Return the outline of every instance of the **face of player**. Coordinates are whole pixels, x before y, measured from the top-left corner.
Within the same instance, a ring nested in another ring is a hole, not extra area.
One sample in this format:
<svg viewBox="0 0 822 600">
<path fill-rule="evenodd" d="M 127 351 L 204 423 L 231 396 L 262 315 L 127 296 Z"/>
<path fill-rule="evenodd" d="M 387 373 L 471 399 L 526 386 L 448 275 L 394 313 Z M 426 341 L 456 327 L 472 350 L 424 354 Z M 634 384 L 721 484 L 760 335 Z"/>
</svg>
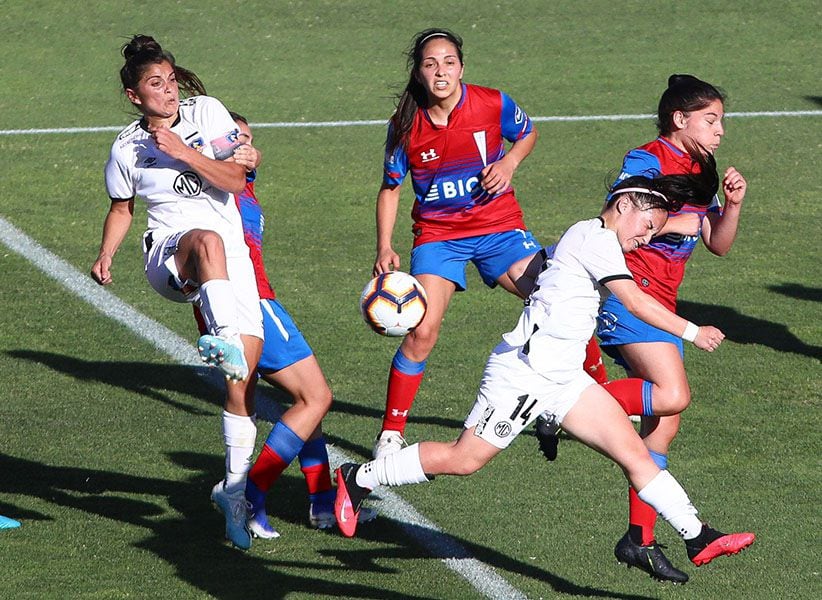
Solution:
<svg viewBox="0 0 822 600">
<path fill-rule="evenodd" d="M 661 208 L 649 209 L 637 208 L 629 198 L 618 200 L 623 203 L 619 225 L 617 229 L 617 236 L 624 253 L 628 253 L 648 244 L 664 225 L 668 217 L 667 211 Z"/>
<path fill-rule="evenodd" d="M 430 40 L 422 48 L 422 60 L 418 69 L 416 77 L 426 90 L 430 104 L 438 104 L 461 94 L 461 81 L 463 74 L 463 65 L 460 61 L 457 48 L 454 44 L 445 38 L 438 37 Z"/>
<path fill-rule="evenodd" d="M 136 88 L 126 90 L 127 97 L 148 118 L 168 119 L 176 116 L 179 108 L 179 89 L 173 67 L 167 61 L 162 63 L 149 65 L 143 73 Z"/>
<path fill-rule="evenodd" d="M 676 130 L 672 133 L 675 140 L 684 148 L 681 142 L 685 139 L 690 139 L 714 153 L 721 143 L 721 139 L 724 134 L 723 120 L 724 114 L 724 105 L 719 99 L 712 101 L 706 108 L 688 113 L 677 111 L 673 114 L 673 120 Z"/>
</svg>

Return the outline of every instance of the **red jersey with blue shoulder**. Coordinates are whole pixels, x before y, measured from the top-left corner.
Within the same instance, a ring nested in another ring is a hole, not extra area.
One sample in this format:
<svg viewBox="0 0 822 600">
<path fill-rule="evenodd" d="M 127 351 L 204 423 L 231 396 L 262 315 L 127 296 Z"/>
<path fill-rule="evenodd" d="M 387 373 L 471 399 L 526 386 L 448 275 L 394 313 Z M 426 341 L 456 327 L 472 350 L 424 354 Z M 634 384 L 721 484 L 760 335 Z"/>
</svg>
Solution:
<svg viewBox="0 0 822 600">
<path fill-rule="evenodd" d="M 246 185 L 242 192 L 235 196 L 236 205 L 241 215 L 244 238 L 249 250 L 254 269 L 260 299 L 272 299 L 276 297 L 266 273 L 262 255 L 262 243 L 265 221 L 261 206 L 255 194 L 254 183 L 257 173 L 253 171 L 246 174 Z"/>
<path fill-rule="evenodd" d="M 485 166 L 501 159 L 505 154 L 505 141 L 513 143 L 531 134 L 533 127 L 530 118 L 508 95 L 499 90 L 463 83 L 461 99 L 449 116 L 447 125 L 434 125 L 425 109 L 417 110 L 409 135 L 407 148 L 400 147 L 386 152 L 384 166 L 384 184 L 401 185 L 410 170 L 415 196 L 415 203 L 412 211 L 414 246 L 428 242 L 455 239 L 526 228 L 512 186 L 492 196 L 485 192 L 479 183 L 479 176 Z"/>
<path fill-rule="evenodd" d="M 692 254 L 701 236 L 701 230 L 694 236 L 673 233 L 653 238 L 648 245 L 626 254 L 626 261 L 636 283 L 670 310 L 675 310 L 678 289 L 684 277 L 685 265 Z M 624 158 L 621 172 L 617 181 L 639 175 L 647 177 L 698 173 L 701 167 L 685 152 L 679 149 L 662 136 L 655 140 L 628 152 Z M 687 204 L 678 212 L 670 213 L 669 217 L 685 214 L 699 214 L 701 224 L 707 212 L 720 212 L 721 207 L 715 195 L 708 206 L 696 206 Z"/>
</svg>

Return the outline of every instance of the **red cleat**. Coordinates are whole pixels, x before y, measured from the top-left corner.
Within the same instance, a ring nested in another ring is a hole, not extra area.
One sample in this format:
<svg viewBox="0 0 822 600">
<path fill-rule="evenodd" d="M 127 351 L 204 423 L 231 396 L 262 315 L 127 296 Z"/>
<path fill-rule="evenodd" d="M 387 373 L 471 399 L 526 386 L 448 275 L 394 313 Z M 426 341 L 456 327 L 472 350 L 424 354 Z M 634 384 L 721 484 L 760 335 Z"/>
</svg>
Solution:
<svg viewBox="0 0 822 600">
<path fill-rule="evenodd" d="M 345 537 L 354 537 L 359 519 L 360 508 L 362 501 L 371 491 L 358 485 L 356 481 L 356 475 L 359 465 L 351 463 L 346 463 L 336 470 L 337 491 L 335 501 L 335 515 L 339 529 Z"/>
<path fill-rule="evenodd" d="M 709 538 L 714 538 L 701 548 L 692 548 L 689 544 L 688 549 L 688 554 L 691 561 L 697 566 L 701 566 L 707 564 L 717 557 L 739 553 L 740 551 L 749 546 L 755 541 L 755 535 L 752 533 L 743 533 L 723 534 L 704 526 L 703 531 Z M 702 533 L 698 538 L 704 537 Z"/>
</svg>

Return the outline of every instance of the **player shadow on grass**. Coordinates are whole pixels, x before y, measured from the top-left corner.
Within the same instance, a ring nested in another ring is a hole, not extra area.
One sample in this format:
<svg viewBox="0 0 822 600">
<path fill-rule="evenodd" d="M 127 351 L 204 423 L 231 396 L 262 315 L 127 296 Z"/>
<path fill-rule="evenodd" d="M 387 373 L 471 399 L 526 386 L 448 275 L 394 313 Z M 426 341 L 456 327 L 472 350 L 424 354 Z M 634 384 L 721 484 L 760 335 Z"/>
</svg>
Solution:
<svg viewBox="0 0 822 600">
<path fill-rule="evenodd" d="M 822 359 L 822 347 L 810 345 L 801 340 L 791 333 L 785 325 L 745 315 L 730 307 L 699 303 L 687 301 L 677 301 L 677 312 L 683 317 L 698 323 L 711 323 L 716 325 L 725 333 L 727 340 L 742 344 L 757 344 L 769 347 L 780 352 L 793 353 L 817 359 Z"/>
<path fill-rule="evenodd" d="M 357 538 L 370 542 L 393 546 L 391 550 L 385 548 L 346 550 L 333 550 L 330 555 L 353 570 L 378 570 L 377 559 L 391 558 L 395 559 L 428 558 L 442 560 L 476 560 L 501 572 L 515 573 L 550 586 L 552 591 L 571 596 L 605 598 L 650 600 L 650 597 L 612 591 L 590 586 L 581 586 L 535 565 L 525 563 L 497 550 L 420 525 L 396 521 L 380 516 L 380 527 L 361 526 L 357 531 Z M 405 542 L 417 543 L 426 550 L 415 550 L 417 556 L 408 554 L 411 549 Z M 483 581 L 482 573 L 476 573 L 478 585 L 493 585 L 491 581 Z M 571 558 L 567 551 L 558 549 L 566 559 Z M 463 569 L 471 569 L 470 565 L 462 564 Z"/>
<path fill-rule="evenodd" d="M 213 415 L 212 411 L 173 399 L 164 391 L 173 392 L 192 397 L 211 405 L 222 407 L 224 402 L 224 383 L 216 370 L 208 367 L 165 363 L 110 361 L 90 361 L 56 353 L 19 349 L 3 351 L 10 357 L 44 365 L 53 370 L 84 381 L 95 381 L 118 387 L 196 416 Z M 283 405 L 290 405 L 291 397 L 281 390 L 261 381 L 257 386 L 258 398 L 267 399 L 258 404 L 258 417 L 271 422 L 278 421 Z M 382 419 L 383 411 L 381 407 L 366 407 L 334 397 L 332 412 L 372 418 L 377 422 Z M 409 422 L 461 429 L 462 421 L 435 416 L 411 416 Z M 351 450 L 361 452 L 363 448 L 352 445 Z M 370 446 L 365 453 L 370 453 Z"/>
<path fill-rule="evenodd" d="M 822 302 L 822 288 L 818 288 L 810 287 L 799 284 L 792 284 L 786 283 L 779 285 L 773 285 L 767 286 L 770 290 L 788 297 L 803 300 L 818 302 Z"/>
<path fill-rule="evenodd" d="M 246 600 L 257 597 L 283 599 L 295 593 L 369 599 L 396 598 L 403 600 L 435 600 L 431 595 L 397 592 L 370 585 L 346 583 L 350 579 L 351 565 L 328 560 L 336 552 L 324 547 L 333 541 L 316 531 L 317 560 L 312 562 L 277 559 L 275 554 L 266 550 L 276 550 L 278 544 L 289 544 L 287 538 L 266 542 L 259 541 L 248 554 L 232 548 L 223 540 L 224 520 L 210 505 L 208 494 L 211 484 L 222 475 L 222 458 L 195 453 L 172 453 L 168 459 L 185 470 L 186 479 L 170 480 L 86 468 L 51 466 L 20 458 L 0 454 L 0 470 L 4 475 L 4 492 L 17 496 L 27 496 L 65 508 L 132 526 L 137 530 L 123 530 L 122 535 L 123 543 L 148 551 L 170 565 L 179 579 L 212 597 L 228 600 Z M 58 521 L 49 514 L 36 517 L 6 505 L 7 512 L 25 520 Z M 281 478 L 290 481 L 288 486 L 278 486 L 277 492 L 292 499 L 296 493 L 294 478 Z M 273 513 L 278 517 L 296 518 L 302 526 L 307 527 L 307 500 L 304 511 L 296 514 Z M 84 524 L 84 535 L 95 536 L 95 519 Z M 87 542 L 76 542 L 94 547 L 102 540 L 96 538 Z M 142 595 L 147 590 L 123 589 L 119 590 Z M 294 575 L 301 571 L 315 575 L 311 576 Z M 127 565 L 115 565 L 111 569 L 125 569 Z M 105 568 L 109 561 L 97 566 L 98 571 Z M 167 503 L 176 513 L 169 514 Z M 87 568 L 85 564 L 78 564 L 78 569 Z"/>
</svg>

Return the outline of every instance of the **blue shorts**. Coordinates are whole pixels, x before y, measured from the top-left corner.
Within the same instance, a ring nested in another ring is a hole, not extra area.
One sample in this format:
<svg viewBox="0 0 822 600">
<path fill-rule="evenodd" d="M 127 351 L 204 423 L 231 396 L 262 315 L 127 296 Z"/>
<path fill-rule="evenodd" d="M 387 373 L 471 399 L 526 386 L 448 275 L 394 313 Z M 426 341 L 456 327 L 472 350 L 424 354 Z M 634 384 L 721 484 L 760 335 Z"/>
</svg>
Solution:
<svg viewBox="0 0 822 600">
<path fill-rule="evenodd" d="M 665 342 L 673 344 L 678 348 L 680 356 L 684 359 L 684 346 L 681 338 L 659 329 L 637 318 L 628 311 L 615 295 L 610 295 L 601 308 L 597 320 L 597 335 L 600 339 L 600 346 L 619 366 L 630 368 L 621 356 L 618 346 L 637 343 Z"/>
<path fill-rule="evenodd" d="M 491 288 L 497 286 L 497 281 L 515 262 L 539 252 L 540 246 L 530 231 L 517 229 L 512 231 L 477 236 L 452 240 L 430 242 L 419 245 L 412 250 L 410 271 L 411 275 L 428 274 L 437 275 L 454 283 L 459 291 L 465 290 L 467 286 L 465 266 L 470 261 L 474 263 L 484 283 Z"/>
<path fill-rule="evenodd" d="M 314 354 L 312 350 L 291 317 L 278 300 L 268 300 L 260 300 L 263 318 L 264 334 L 265 335 L 263 349 L 258 366 L 258 370 L 265 373 L 276 372 Z"/>
</svg>

